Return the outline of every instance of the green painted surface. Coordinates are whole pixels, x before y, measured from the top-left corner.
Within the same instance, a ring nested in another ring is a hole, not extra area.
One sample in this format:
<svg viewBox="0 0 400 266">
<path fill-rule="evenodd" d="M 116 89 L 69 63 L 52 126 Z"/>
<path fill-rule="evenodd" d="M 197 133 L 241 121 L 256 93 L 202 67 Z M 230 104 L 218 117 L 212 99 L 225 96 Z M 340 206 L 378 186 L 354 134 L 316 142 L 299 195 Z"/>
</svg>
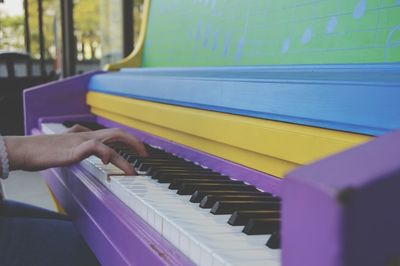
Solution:
<svg viewBox="0 0 400 266">
<path fill-rule="evenodd" d="M 250 65 L 366 63 L 400 62 L 400 0 L 255 0 L 152 0 L 148 32 L 146 38 L 143 62 L 143 66 L 151 67 L 160 66 L 227 66 Z"/>
</svg>

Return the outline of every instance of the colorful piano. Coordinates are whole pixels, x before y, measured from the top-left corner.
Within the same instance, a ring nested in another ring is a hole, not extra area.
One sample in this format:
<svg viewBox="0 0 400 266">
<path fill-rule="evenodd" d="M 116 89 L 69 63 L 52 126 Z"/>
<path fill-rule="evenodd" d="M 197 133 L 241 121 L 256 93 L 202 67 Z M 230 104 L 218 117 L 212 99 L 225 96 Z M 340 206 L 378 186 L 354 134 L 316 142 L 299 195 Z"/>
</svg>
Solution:
<svg viewBox="0 0 400 266">
<path fill-rule="evenodd" d="M 226 265 L 351 266 L 400 265 L 400 215 L 396 212 L 400 196 L 400 81 L 400 6 L 398 1 L 359 0 L 317 1 L 238 1 L 166 0 L 145 2 L 144 21 L 139 42 L 131 56 L 103 71 L 85 74 L 33 88 L 25 92 L 25 134 L 57 133 L 64 128 L 63 122 L 70 120 L 96 123 L 105 127 L 120 127 L 137 136 L 146 143 L 153 158 L 141 159 L 124 147 L 114 147 L 119 153 L 136 165 L 139 176 L 125 177 L 113 165 L 103 165 L 91 157 L 74 166 L 43 171 L 43 175 L 62 209 L 68 213 L 102 264 L 107 265 Z"/>
</svg>

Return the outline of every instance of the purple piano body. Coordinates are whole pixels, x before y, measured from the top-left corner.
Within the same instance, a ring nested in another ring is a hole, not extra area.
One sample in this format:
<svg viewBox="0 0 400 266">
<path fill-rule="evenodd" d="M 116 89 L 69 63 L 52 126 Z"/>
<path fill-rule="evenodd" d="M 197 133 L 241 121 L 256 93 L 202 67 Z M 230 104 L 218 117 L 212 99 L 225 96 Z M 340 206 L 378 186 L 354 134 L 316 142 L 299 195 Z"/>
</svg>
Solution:
<svg viewBox="0 0 400 266">
<path fill-rule="evenodd" d="M 40 123 L 45 122 L 63 121 L 69 119 L 91 121 L 95 121 L 108 127 L 120 127 L 137 136 L 147 143 L 163 147 L 166 151 L 176 153 L 188 159 L 202 163 L 213 169 L 250 183 L 264 190 L 282 197 L 282 266 L 353 266 L 400 265 L 400 216 L 396 211 L 400 196 L 400 131 L 389 132 L 366 143 L 296 169 L 282 179 L 259 172 L 220 158 L 135 129 L 124 126 L 107 119 L 91 115 L 85 99 L 90 78 L 99 73 L 90 73 L 33 88 L 24 93 L 26 134 L 41 134 Z M 101 263 L 105 265 L 193 265 L 190 260 L 141 219 L 92 176 L 79 166 L 75 166 L 45 170 L 43 175 L 60 204 L 71 217 L 79 230 Z"/>
</svg>

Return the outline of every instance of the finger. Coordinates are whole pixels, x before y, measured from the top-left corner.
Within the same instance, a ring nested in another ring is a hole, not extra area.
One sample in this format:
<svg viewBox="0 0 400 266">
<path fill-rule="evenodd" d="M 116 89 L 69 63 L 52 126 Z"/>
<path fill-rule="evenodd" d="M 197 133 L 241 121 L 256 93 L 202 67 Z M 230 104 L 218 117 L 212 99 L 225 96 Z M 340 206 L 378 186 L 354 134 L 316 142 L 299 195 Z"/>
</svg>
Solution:
<svg viewBox="0 0 400 266">
<path fill-rule="evenodd" d="M 72 133 L 87 132 L 91 131 L 90 129 L 78 124 L 75 124 L 75 125 L 65 131 L 65 133 Z"/>
<path fill-rule="evenodd" d="M 115 151 L 111 149 L 112 151 L 112 155 L 110 161 L 113 164 L 125 172 L 125 174 L 130 175 L 134 175 L 136 174 L 134 170 L 132 165 L 122 157 L 115 152 Z"/>
<path fill-rule="evenodd" d="M 73 160 L 74 162 L 82 160 L 92 155 L 95 155 L 101 159 L 104 164 L 112 163 L 123 171 L 129 175 L 135 174 L 134 173 L 133 167 L 124 159 L 113 150 L 109 147 L 97 140 L 90 140 L 83 143 L 76 147 L 73 156 Z"/>
<path fill-rule="evenodd" d="M 133 149 L 141 156 L 145 156 L 144 157 L 148 156 L 148 153 L 143 143 L 140 141 L 134 136 L 120 129 L 104 129 L 106 130 L 101 130 L 91 133 L 97 134 L 99 135 L 102 142 L 106 144 L 110 144 L 116 142 L 121 142 Z"/>
</svg>

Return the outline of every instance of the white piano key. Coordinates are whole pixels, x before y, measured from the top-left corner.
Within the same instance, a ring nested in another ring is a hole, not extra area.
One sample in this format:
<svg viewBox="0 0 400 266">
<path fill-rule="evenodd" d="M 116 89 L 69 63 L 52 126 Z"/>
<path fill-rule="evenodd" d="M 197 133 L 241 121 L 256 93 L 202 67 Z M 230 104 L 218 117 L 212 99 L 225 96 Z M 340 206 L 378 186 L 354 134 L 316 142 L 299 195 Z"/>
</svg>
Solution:
<svg viewBox="0 0 400 266">
<path fill-rule="evenodd" d="M 213 261 L 212 266 L 223 266 L 227 265 L 227 262 L 221 257 L 219 255 L 213 254 Z"/>
<path fill-rule="evenodd" d="M 167 188 L 168 184 L 160 184 L 148 177 L 144 176 L 138 176 L 134 177 L 118 178 L 111 177 L 112 187 L 117 186 L 121 186 L 127 191 L 131 197 L 136 199 L 134 208 L 140 216 L 165 237 L 169 241 L 190 258 L 196 265 L 241 265 L 239 264 L 254 265 L 260 264 L 267 265 L 279 265 L 280 251 L 268 249 L 265 244 L 268 239 L 268 235 L 256 236 L 248 236 L 242 233 L 243 226 L 238 227 L 231 226 L 227 224 L 230 215 L 223 215 L 219 216 L 210 214 L 208 209 L 200 209 L 198 205 L 189 202 L 190 196 L 181 196 L 176 194 L 176 192 Z M 155 227 L 155 220 L 157 220 L 159 225 Z M 245 261 L 242 259 L 249 255 Z"/>
<path fill-rule="evenodd" d="M 248 236 L 242 233 L 243 226 L 231 226 L 226 223 L 231 215 L 212 215 L 209 209 L 200 208 L 198 203 L 191 203 L 189 200 L 191 196 L 185 196 L 177 195 L 175 190 L 168 189 L 169 184 L 161 184 L 147 176 L 124 176 L 122 171 L 112 164 L 104 165 L 99 157 L 91 156 L 81 162 L 82 167 L 92 174 L 104 184 L 123 202 L 146 222 L 187 256 L 197 265 L 211 265 L 215 266 L 226 265 L 243 265 L 250 266 L 254 265 L 275 266 L 280 265 L 280 250 L 270 250 L 265 245 L 269 236 L 265 235 Z M 44 123 L 41 130 L 47 134 L 61 133 L 67 129 L 63 125 L 54 123 Z"/>
<path fill-rule="evenodd" d="M 213 261 L 212 250 L 206 245 L 200 242 L 200 260 L 200 264 L 201 266 L 205 266 L 212 265 Z"/>
<path fill-rule="evenodd" d="M 41 131 L 45 134 L 56 134 L 65 132 L 68 128 L 63 125 L 64 124 L 58 123 L 42 123 L 41 126 Z"/>
<path fill-rule="evenodd" d="M 189 254 L 184 254 L 186 255 L 195 263 L 198 265 L 200 264 L 201 260 L 201 251 L 202 247 L 200 243 L 195 239 L 191 238 L 189 238 L 190 242 L 189 249 Z"/>
<path fill-rule="evenodd" d="M 191 243 L 189 236 L 187 234 L 181 233 L 179 237 L 179 249 L 185 254 L 189 254 L 190 252 L 190 241 Z"/>
<path fill-rule="evenodd" d="M 157 212 L 155 212 L 154 221 L 154 227 L 161 235 L 163 228 L 163 220 L 161 215 Z"/>
<path fill-rule="evenodd" d="M 109 181 L 108 183 L 109 176 L 114 175 L 125 175 L 125 173 L 114 165 L 111 164 L 107 165 L 101 165 L 93 164 L 89 161 L 83 160 L 80 164 L 80 165 L 98 179 L 104 184 L 108 186 Z"/>
</svg>

